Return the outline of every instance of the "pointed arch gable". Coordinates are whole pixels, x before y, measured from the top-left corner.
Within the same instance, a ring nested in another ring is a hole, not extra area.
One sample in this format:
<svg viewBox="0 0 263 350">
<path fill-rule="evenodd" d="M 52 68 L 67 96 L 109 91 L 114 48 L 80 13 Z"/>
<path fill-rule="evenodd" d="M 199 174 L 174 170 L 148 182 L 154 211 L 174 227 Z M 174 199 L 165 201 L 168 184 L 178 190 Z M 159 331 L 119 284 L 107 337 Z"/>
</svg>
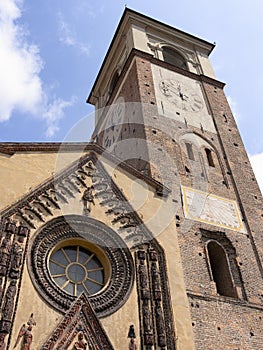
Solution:
<svg viewBox="0 0 263 350">
<path fill-rule="evenodd" d="M 82 332 L 91 350 L 102 350 L 100 349 L 114 350 L 114 349 L 101 323 L 97 317 L 88 299 L 82 294 L 75 302 L 73 302 L 70 308 L 65 315 L 62 320 L 57 326 L 49 337 L 42 346 L 40 350 L 61 349 L 67 349 L 74 344 L 72 344 L 75 338 L 80 331 Z"/>
</svg>

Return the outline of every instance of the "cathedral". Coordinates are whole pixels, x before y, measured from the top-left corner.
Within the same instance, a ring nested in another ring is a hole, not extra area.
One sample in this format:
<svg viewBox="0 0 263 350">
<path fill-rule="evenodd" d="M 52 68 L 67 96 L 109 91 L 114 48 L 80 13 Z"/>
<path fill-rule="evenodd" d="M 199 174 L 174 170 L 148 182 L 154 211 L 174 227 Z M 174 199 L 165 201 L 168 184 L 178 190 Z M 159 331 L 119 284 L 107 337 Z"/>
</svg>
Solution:
<svg viewBox="0 0 263 350">
<path fill-rule="evenodd" d="M 43 350 L 56 349 L 119 350 L 263 350 L 263 204 L 262 197 L 234 119 L 224 93 L 224 83 L 216 79 L 208 57 L 215 45 L 127 8 L 126 7 L 87 100 L 95 109 L 95 126 L 91 143 L 0 143 L 1 242 L 0 249 L 0 349 Z"/>
</svg>

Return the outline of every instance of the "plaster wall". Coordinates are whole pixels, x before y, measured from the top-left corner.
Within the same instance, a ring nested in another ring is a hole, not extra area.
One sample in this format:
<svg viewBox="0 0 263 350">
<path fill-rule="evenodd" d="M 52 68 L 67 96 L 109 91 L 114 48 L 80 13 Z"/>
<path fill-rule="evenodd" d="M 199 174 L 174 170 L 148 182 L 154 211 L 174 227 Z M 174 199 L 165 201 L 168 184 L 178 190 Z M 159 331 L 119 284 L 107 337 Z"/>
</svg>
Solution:
<svg viewBox="0 0 263 350">
<path fill-rule="evenodd" d="M 127 198 L 164 249 L 166 253 L 167 270 L 169 281 L 175 323 L 178 340 L 178 349 L 190 350 L 194 349 L 189 307 L 185 289 L 182 267 L 175 223 L 173 217 L 173 207 L 170 199 L 166 199 L 156 196 L 154 189 L 144 183 L 108 161 L 99 157 L 106 170 Z M 12 349 L 19 330 L 33 312 L 37 324 L 33 330 L 33 349 L 39 349 L 61 320 L 63 316 L 57 311 L 51 308 L 39 295 L 33 285 L 26 266 L 25 265 L 23 276 L 16 317 L 13 329 L 11 344 Z M 100 320 L 115 349 L 121 349 L 127 342 L 127 334 L 130 324 L 134 324 L 137 337 L 137 344 L 139 349 L 139 323 L 137 290 L 136 283 L 126 303 L 115 313 Z M 83 210 L 80 193 L 59 210 L 54 213 L 48 220 L 66 214 L 81 214 Z M 105 214 L 105 209 L 99 203 L 98 199 L 95 199 L 95 204 L 91 212 L 91 217 L 101 221 L 115 230 L 118 228 L 112 224 L 110 217 Z M 38 157 L 29 157 L 31 167 L 28 172 L 33 174 L 34 164 L 41 170 L 41 160 L 45 159 L 46 163 L 42 165 L 44 167 L 51 166 L 48 175 L 52 173 L 55 157 L 46 157 L 42 154 L 38 154 Z M 40 226 L 31 232 L 30 245 L 33 239 Z M 26 178 L 26 183 L 29 189 L 29 178 Z"/>
<path fill-rule="evenodd" d="M 43 152 L 18 152 L 12 155 L 0 154 L 0 166 L 1 170 L 0 175 L 0 196 L 1 200 L 0 205 L 1 210 L 18 200 L 23 196 L 36 187 L 58 172 L 69 164 L 80 155 L 77 153 L 71 153 Z"/>
</svg>

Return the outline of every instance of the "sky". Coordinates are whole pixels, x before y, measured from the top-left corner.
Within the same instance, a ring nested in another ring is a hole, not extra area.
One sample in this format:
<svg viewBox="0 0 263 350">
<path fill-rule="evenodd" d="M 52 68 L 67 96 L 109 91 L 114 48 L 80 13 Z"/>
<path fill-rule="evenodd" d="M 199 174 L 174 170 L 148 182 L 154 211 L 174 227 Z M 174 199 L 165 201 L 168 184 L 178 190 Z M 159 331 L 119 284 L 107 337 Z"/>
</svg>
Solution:
<svg viewBox="0 0 263 350">
<path fill-rule="evenodd" d="M 101 0 L 94 1 L 86 0 L 0 0 L 0 142 L 39 141 L 50 142 L 63 141 L 70 130 L 83 118 L 89 115 L 85 128 L 75 141 L 89 141 L 94 125 L 93 120 L 93 106 L 87 105 L 86 100 L 122 14 L 125 6 L 211 42 L 216 42 L 216 47 L 210 57 L 217 79 L 226 83 L 225 92 L 237 121 L 241 134 L 262 191 L 263 191 L 263 120 L 261 116 L 261 110 L 263 83 L 263 47 L 261 42 L 263 37 L 263 0 L 223 0 L 219 1 L 203 0 L 186 0 L 182 1 L 168 0 L 115 0 L 111 1 Z"/>
</svg>

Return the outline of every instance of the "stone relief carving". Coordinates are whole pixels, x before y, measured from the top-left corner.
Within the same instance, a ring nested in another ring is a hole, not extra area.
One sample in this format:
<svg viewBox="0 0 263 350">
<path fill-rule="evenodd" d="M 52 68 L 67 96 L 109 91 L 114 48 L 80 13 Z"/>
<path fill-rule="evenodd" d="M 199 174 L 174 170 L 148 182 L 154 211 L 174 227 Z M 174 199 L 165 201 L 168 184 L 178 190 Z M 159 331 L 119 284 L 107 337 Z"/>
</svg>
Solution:
<svg viewBox="0 0 263 350">
<path fill-rule="evenodd" d="M 2 311 L 2 315 L 3 319 L 7 320 L 11 320 L 14 306 L 14 300 L 17 289 L 16 283 L 18 282 L 12 279 L 7 289 L 3 306 Z"/>
<path fill-rule="evenodd" d="M 143 342 L 145 346 L 145 349 L 152 348 L 153 344 L 158 344 L 159 347 L 163 349 L 176 349 L 175 342 L 175 336 L 172 331 L 170 310 L 169 303 L 169 296 L 165 288 L 165 282 L 161 276 L 165 277 L 166 271 L 164 258 L 158 245 L 153 240 L 151 244 L 140 246 L 136 253 L 136 267 L 138 286 L 138 291 L 140 298 L 140 304 L 141 325 L 143 332 Z"/>
<path fill-rule="evenodd" d="M 18 242 L 20 241 L 15 241 L 14 245 L 13 246 L 13 252 L 11 260 L 11 270 L 9 274 L 9 277 L 15 279 L 17 279 L 19 276 L 20 268 L 22 264 L 23 252 L 23 248 L 22 243 Z"/>
<path fill-rule="evenodd" d="M 0 350 L 5 350 L 6 349 L 5 338 L 6 334 L 0 333 Z"/>
<path fill-rule="evenodd" d="M 85 340 L 83 332 L 79 332 L 78 335 L 78 341 L 74 343 L 73 350 L 80 350 L 84 349 L 85 350 L 87 347 L 87 342 Z"/>
<path fill-rule="evenodd" d="M 91 205 L 92 203 L 94 207 L 95 205 L 93 192 L 94 188 L 93 186 L 89 186 L 84 192 L 83 197 L 82 195 L 83 209 L 83 215 L 88 216 L 90 214 L 91 210 Z"/>
<path fill-rule="evenodd" d="M 71 350 L 83 349 L 102 350 L 100 349 L 114 350 L 114 349 L 101 324 L 88 300 L 85 295 L 81 295 L 78 299 L 73 302 L 70 308 L 60 323 L 42 346 L 40 350 L 61 349 L 73 349 Z M 73 342 L 77 335 L 78 341 Z"/>
<path fill-rule="evenodd" d="M 7 272 L 7 268 L 9 257 L 10 259 L 11 243 L 11 235 L 8 233 L 6 233 L 6 235 L 3 240 L 1 244 L 0 251 L 0 276 L 5 276 Z"/>
<path fill-rule="evenodd" d="M 21 345 L 20 349 L 23 350 L 30 350 L 33 338 L 32 331 L 32 325 L 25 326 L 27 325 L 23 324 L 21 328 L 17 337 L 16 344 L 15 342 L 14 348 L 16 348 L 16 347 L 20 342 L 21 340 Z"/>
<path fill-rule="evenodd" d="M 61 205 L 67 204 L 71 198 L 74 198 L 77 193 L 82 193 L 83 209 L 84 215 L 88 215 L 94 203 L 94 198 L 98 198 L 99 204 L 105 208 L 105 213 L 112 217 L 112 222 L 116 228 L 121 234 L 127 245 L 131 247 L 151 239 L 151 234 L 146 230 L 138 230 L 137 226 L 143 224 L 128 202 L 94 155 L 90 155 L 81 159 L 78 163 L 73 165 L 61 174 L 57 176 L 55 180 L 43 185 L 27 197 L 27 198 L 3 213 L 3 217 L 7 217 L 15 223 L 35 229 L 39 228 L 45 222 L 51 219 L 55 211 L 61 208 Z"/>
<path fill-rule="evenodd" d="M 28 229 L 19 225 L 18 229 L 14 223 L 2 220 L 2 232 L 1 234 L 2 240 L 0 248 L 0 296 L 1 310 L 0 333 L 0 349 L 4 349 L 8 346 L 5 341 L 6 336 L 11 332 L 12 326 L 12 321 L 15 316 L 15 303 L 18 291 L 18 279 L 21 273 L 24 256 L 25 245 L 24 240 L 28 233 Z"/>
</svg>

